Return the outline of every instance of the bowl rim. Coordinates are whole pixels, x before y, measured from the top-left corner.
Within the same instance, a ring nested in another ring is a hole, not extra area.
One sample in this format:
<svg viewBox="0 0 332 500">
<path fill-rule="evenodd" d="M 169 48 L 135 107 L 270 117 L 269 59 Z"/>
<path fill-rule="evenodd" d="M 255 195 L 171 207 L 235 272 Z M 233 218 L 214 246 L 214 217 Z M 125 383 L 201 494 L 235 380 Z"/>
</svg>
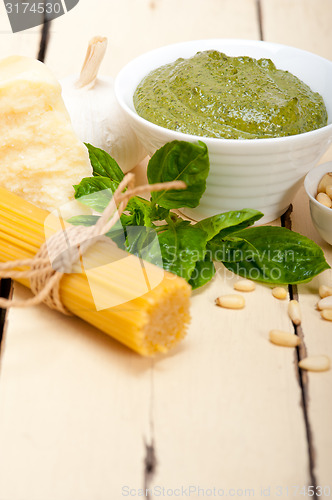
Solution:
<svg viewBox="0 0 332 500">
<path fill-rule="evenodd" d="M 315 181 L 315 190 L 316 192 L 320 180 L 323 175 L 332 170 L 332 161 L 328 161 L 316 166 L 309 171 L 305 177 L 304 181 L 304 185 L 305 191 L 311 203 L 312 203 L 321 210 L 332 217 L 332 208 L 329 208 L 318 202 L 313 195 L 309 192 L 309 182 L 312 182 L 313 173 L 316 174 L 320 173 L 321 177 L 317 180 L 317 185 Z"/>
<path fill-rule="evenodd" d="M 173 43 L 159 47 L 143 53 L 131 60 L 125 65 L 122 68 L 116 76 L 114 83 L 114 90 L 116 98 L 121 108 L 135 120 L 142 125 L 150 127 L 152 131 L 158 132 L 164 131 L 175 139 L 186 141 L 202 141 L 208 146 L 216 146 L 217 144 L 250 145 L 249 147 L 265 146 L 269 144 L 275 145 L 296 140 L 304 140 L 318 136 L 323 133 L 330 133 L 332 138 L 332 122 L 320 128 L 306 132 L 287 136 L 267 138 L 243 139 L 232 139 L 216 138 L 201 136 L 179 132 L 155 124 L 143 118 L 130 108 L 123 97 L 121 81 L 130 67 L 139 63 L 140 61 L 155 55 L 159 52 L 190 45 L 202 43 L 207 43 L 222 42 L 226 44 L 236 45 L 263 46 L 278 49 L 286 48 L 291 49 L 318 59 L 328 64 L 332 65 L 332 61 L 314 53 L 288 45 L 258 40 L 253 40 L 233 38 L 213 38 L 211 39 L 199 39 Z"/>
</svg>

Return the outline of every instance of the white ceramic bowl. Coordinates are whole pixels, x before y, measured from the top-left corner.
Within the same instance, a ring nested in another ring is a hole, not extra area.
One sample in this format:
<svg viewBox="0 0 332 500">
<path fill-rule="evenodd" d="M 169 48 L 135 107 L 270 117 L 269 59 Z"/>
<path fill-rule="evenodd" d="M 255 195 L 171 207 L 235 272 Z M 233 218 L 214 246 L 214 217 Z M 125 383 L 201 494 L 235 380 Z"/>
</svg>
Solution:
<svg viewBox="0 0 332 500">
<path fill-rule="evenodd" d="M 226 211 L 250 208 L 261 210 L 265 216 L 260 222 L 272 221 L 284 213 L 307 172 L 315 165 L 326 150 L 332 138 L 332 62 L 305 51 L 283 45 L 264 42 L 226 39 L 215 39 L 184 42 L 160 48 L 144 54 L 127 64 L 119 73 L 115 82 L 115 91 L 117 98 L 137 136 L 150 155 L 167 142 L 174 140 L 185 140 L 195 142 L 200 139 L 208 146 L 210 161 L 210 170 L 205 193 L 198 208 L 193 209 L 182 209 L 184 214 L 196 220 Z M 278 68 L 290 71 L 323 96 L 329 117 L 329 125 L 313 131 L 288 137 L 246 140 L 206 138 L 181 133 L 163 128 L 142 118 L 136 113 L 133 103 L 133 94 L 140 81 L 153 69 L 182 57 L 188 58 L 197 52 L 214 48 L 231 56 L 247 55 L 255 58 L 270 57 Z"/>
<path fill-rule="evenodd" d="M 324 206 L 315 199 L 318 185 L 325 173 L 332 172 L 332 162 L 327 162 L 316 167 L 309 171 L 305 178 L 304 184 L 306 192 L 309 198 L 309 203 L 312 221 L 318 232 L 325 241 L 331 245 L 332 245 L 332 209 Z"/>
</svg>

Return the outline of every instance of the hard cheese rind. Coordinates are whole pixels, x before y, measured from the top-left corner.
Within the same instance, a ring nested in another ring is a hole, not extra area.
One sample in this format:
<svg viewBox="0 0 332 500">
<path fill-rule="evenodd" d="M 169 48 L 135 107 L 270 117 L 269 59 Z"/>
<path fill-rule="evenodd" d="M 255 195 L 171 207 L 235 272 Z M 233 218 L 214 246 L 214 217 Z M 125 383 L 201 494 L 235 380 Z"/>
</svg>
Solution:
<svg viewBox="0 0 332 500">
<path fill-rule="evenodd" d="M 61 87 L 50 70 L 42 63 L 34 59 L 20 56 L 13 56 L 0 61 L 0 186 L 16 193 L 39 207 L 50 210 L 60 206 L 74 198 L 73 184 L 78 184 L 83 177 L 90 176 L 92 172 L 86 147 L 79 140 L 75 134 L 61 96 Z"/>
</svg>

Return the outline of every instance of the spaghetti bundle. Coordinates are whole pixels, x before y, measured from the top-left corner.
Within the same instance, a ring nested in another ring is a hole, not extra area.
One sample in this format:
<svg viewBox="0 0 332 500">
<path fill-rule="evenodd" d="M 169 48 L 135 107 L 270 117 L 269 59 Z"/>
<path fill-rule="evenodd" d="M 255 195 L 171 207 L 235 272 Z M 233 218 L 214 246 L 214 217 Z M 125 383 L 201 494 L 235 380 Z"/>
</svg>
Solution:
<svg viewBox="0 0 332 500">
<path fill-rule="evenodd" d="M 84 256 L 82 270 L 82 261 L 75 264 L 70 274 L 64 274 L 60 283 L 61 301 L 66 309 L 142 355 L 149 356 L 159 352 L 166 352 L 185 336 L 188 323 L 190 319 L 189 310 L 190 287 L 186 281 L 120 249 L 111 243 L 102 240 L 95 243 Z M 0 262 L 33 258 L 45 241 L 44 223 L 50 214 L 4 189 L 0 189 Z M 26 286 L 30 286 L 29 280 L 25 278 L 17 279 Z"/>
</svg>

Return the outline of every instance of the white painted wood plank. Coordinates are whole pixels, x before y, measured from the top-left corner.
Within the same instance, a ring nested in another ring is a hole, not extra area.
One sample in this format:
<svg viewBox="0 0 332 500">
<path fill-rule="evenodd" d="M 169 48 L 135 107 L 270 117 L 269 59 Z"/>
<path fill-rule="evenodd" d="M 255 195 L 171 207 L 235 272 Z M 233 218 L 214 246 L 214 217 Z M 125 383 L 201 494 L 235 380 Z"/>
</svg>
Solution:
<svg viewBox="0 0 332 500">
<path fill-rule="evenodd" d="M 270 496 L 277 497 L 277 485 L 285 487 L 309 482 L 308 455 L 302 411 L 300 407 L 300 391 L 296 377 L 294 351 L 272 346 L 267 340 L 268 331 L 273 327 L 293 331 L 287 316 L 287 303 L 274 301 L 268 287 L 258 286 L 254 295 L 246 295 L 248 306 L 244 311 L 226 311 L 216 308 L 214 300 L 218 294 L 232 291 L 231 283 L 220 279 L 211 284 L 202 295 L 197 294 L 193 301 L 193 322 L 185 352 L 180 353 L 186 359 L 180 364 L 177 356 L 169 357 L 155 367 L 154 380 L 156 447 L 160 463 L 152 485 L 175 488 L 192 484 L 204 488 L 219 487 L 225 490 L 232 488 L 243 490 L 253 488 L 258 496 L 262 486 L 271 486 Z M 175 382 L 169 387 L 168 371 L 174 373 Z"/>
<path fill-rule="evenodd" d="M 80 0 L 79 4 L 69 13 L 53 22 L 51 30 L 51 41 L 47 57 L 47 63 L 55 72 L 58 78 L 80 71 L 89 39 L 98 34 L 109 38 L 109 47 L 100 72 L 113 76 L 131 59 L 149 50 L 168 44 L 192 39 L 213 38 L 245 38 L 254 39 L 258 36 L 256 0 L 109 0 L 99 0 L 96 5 L 89 0 Z"/>
<path fill-rule="evenodd" d="M 328 0 L 262 0 L 262 7 L 264 35 L 266 40 L 289 44 L 318 54 L 332 60 L 332 33 L 330 28 L 332 16 L 332 2 Z M 332 412 L 332 395 L 331 391 L 332 371 L 321 374 L 308 374 L 309 386 L 308 384 L 309 403 L 308 414 L 312 432 L 314 451 L 314 461 L 317 484 L 322 486 L 331 484 L 332 470 L 332 434 L 331 430 Z M 307 284 L 298 287 L 300 301 L 303 318 L 302 327 L 304 334 L 304 339 L 308 355 L 323 353 L 328 355 L 332 358 L 332 324 L 322 320 L 315 306 L 318 299 L 318 288 L 320 283 L 327 282 L 332 283 L 332 271 L 327 271 Z M 322 240 L 311 223 L 308 203 L 303 186 L 293 201 L 292 228 L 316 241 L 324 250 L 327 259 L 332 265 L 332 247 Z M 331 147 L 320 162 L 332 160 L 332 147 Z"/>
<path fill-rule="evenodd" d="M 41 28 L 39 27 L 32 28 L 19 33 L 12 33 L 8 17 L 6 11 L 4 3 L 0 2 L 0 59 L 12 55 L 22 55 L 32 57 L 37 57 L 39 49 L 40 33 Z"/>
<path fill-rule="evenodd" d="M 332 59 L 332 50 L 331 52 L 332 40 L 331 24 L 332 16 L 332 2 L 329 0 L 261 0 L 262 7 L 263 29 L 264 40 L 268 41 L 282 43 L 293 46 L 316 53 L 328 59 Z"/>
<path fill-rule="evenodd" d="M 151 361 L 140 357 L 77 318 L 69 318 L 42 306 L 23 310 L 10 310 L 1 367 L 0 390 L 0 500 L 83 500 L 121 498 L 121 489 L 130 480 L 142 486 L 144 474 L 145 439 L 149 442 L 150 372 Z M 25 298 L 31 293 L 19 285 L 15 285 L 16 297 Z"/>
<path fill-rule="evenodd" d="M 270 286 L 258 285 L 255 292 L 245 294 L 246 308 L 240 311 L 220 309 L 213 302 L 218 295 L 233 292 L 231 274 L 225 271 L 225 276 L 221 275 L 201 293 L 196 293 L 193 299 L 193 320 L 188 339 L 177 355 L 171 356 L 158 363 L 154 369 L 154 390 L 156 447 L 159 465 L 153 484 L 173 488 L 194 484 L 203 488 L 220 487 L 230 494 L 229 489 L 253 489 L 258 497 L 260 488 L 271 486 L 271 496 L 275 499 L 277 486 L 290 486 L 294 484 L 306 484 L 309 479 L 305 430 L 300 401 L 301 397 L 294 362 L 294 350 L 275 346 L 268 342 L 268 333 L 271 328 L 293 331 L 287 315 L 287 301 L 279 301 L 272 296 Z"/>
</svg>

